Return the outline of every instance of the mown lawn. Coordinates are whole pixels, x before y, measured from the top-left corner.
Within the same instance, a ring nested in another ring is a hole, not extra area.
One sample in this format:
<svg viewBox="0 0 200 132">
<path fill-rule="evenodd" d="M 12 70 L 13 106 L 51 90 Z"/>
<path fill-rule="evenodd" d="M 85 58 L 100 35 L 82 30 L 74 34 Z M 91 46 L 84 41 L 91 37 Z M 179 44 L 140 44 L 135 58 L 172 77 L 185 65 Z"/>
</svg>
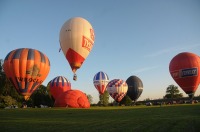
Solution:
<svg viewBox="0 0 200 132">
<path fill-rule="evenodd" d="M 166 131 L 181 132 L 187 131 L 192 132 L 200 132 L 200 104 L 184 104 L 184 105 L 158 106 L 143 106 L 121 107 L 92 107 L 89 109 L 80 109 L 58 108 L 38 108 L 16 109 L 0 109 L 0 132 L 9 131 L 21 131 L 19 132 L 28 131 L 35 131 L 33 132 L 44 131 L 48 132 L 50 131 L 54 132 L 61 131 L 68 131 L 72 132 L 77 131 L 93 131 L 97 132 L 108 131 L 136 131 L 134 132 L 144 131 L 151 132 L 149 131 L 158 132 Z"/>
</svg>

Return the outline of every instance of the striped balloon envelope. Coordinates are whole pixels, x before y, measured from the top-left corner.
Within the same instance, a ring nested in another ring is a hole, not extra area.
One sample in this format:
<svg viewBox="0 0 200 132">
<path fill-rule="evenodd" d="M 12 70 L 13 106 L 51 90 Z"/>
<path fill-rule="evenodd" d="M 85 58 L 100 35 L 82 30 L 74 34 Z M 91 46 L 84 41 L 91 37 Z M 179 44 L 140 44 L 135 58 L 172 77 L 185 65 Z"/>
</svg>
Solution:
<svg viewBox="0 0 200 132">
<path fill-rule="evenodd" d="M 69 80 L 63 76 L 58 76 L 56 77 L 52 80 L 50 82 L 50 90 L 51 94 L 55 100 L 60 94 L 61 94 L 66 91 L 71 90 L 71 84 Z"/>
<path fill-rule="evenodd" d="M 76 80 L 76 70 L 80 68 L 87 57 L 91 51 L 93 47 L 95 36 L 94 31 L 92 26 L 86 19 L 79 17 L 74 17 L 65 22 L 62 27 L 60 33 L 60 45 L 65 57 L 69 63 L 74 74 L 74 80 Z"/>
<path fill-rule="evenodd" d="M 123 99 L 127 92 L 128 88 L 128 86 L 126 82 L 120 79 L 113 79 L 115 80 L 111 80 L 107 85 L 107 90 L 111 97 L 117 102 L 119 102 Z"/>
<path fill-rule="evenodd" d="M 108 75 L 104 72 L 101 71 L 99 72 L 95 75 L 93 79 L 93 83 L 96 89 L 98 90 L 99 94 L 103 94 L 106 89 L 106 87 L 109 81 Z"/>
<path fill-rule="evenodd" d="M 23 95 L 25 100 L 28 100 L 31 95 L 42 83 L 46 78 L 50 70 L 50 62 L 47 56 L 41 52 L 35 49 L 23 48 L 19 48 L 21 49 L 16 49 L 8 53 L 8 54 L 5 58 L 3 66 L 4 70 L 6 75 L 14 86 L 15 88 L 18 92 L 19 93 Z"/>
</svg>

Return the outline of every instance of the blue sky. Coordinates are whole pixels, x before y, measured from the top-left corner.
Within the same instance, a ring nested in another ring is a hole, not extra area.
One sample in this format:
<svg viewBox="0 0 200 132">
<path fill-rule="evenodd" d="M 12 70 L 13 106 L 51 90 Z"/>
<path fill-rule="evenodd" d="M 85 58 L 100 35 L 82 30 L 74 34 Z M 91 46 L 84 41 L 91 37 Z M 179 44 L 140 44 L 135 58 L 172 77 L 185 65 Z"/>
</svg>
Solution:
<svg viewBox="0 0 200 132">
<path fill-rule="evenodd" d="M 161 98 L 165 95 L 166 88 L 171 84 L 178 86 L 171 77 L 169 73 L 169 64 L 172 58 L 178 53 L 188 51 L 200 55 L 200 0 L 122 0 L 74 0 L 50 0 L 46 1 L 36 0 L 0 0 L 0 59 L 4 59 L 9 51 L 19 48 L 31 48 L 39 50 L 49 57 L 51 64 L 50 72 L 43 84 L 45 85 L 52 79 L 57 76 L 64 76 L 70 80 L 73 89 L 78 89 L 93 96 L 94 103 L 99 100 L 98 93 L 93 84 L 93 78 L 96 73 L 100 71 L 106 72 L 110 79 L 121 79 L 125 80 L 132 75 L 138 76 L 143 82 L 144 88 L 143 92 L 139 99 L 142 100 L 148 98 L 152 99 Z M 72 80 L 73 74 L 69 65 L 62 52 L 59 52 L 60 45 L 59 42 L 59 33 L 64 22 L 73 17 L 78 16 L 87 19 L 92 25 L 95 31 L 95 41 L 93 49 L 82 66 L 77 72 L 78 78 L 77 82 Z M 195 95 L 200 95 L 200 89 L 199 87 Z M 180 87 L 180 92 L 184 93 Z"/>
</svg>

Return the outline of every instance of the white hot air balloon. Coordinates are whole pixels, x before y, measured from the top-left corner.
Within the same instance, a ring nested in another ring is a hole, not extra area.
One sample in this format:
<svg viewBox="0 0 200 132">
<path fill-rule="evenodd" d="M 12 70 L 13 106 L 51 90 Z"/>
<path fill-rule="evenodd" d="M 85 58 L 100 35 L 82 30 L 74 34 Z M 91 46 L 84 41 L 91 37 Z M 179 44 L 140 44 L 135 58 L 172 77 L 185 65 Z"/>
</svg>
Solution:
<svg viewBox="0 0 200 132">
<path fill-rule="evenodd" d="M 94 44 L 95 36 L 93 28 L 89 22 L 83 18 L 79 17 L 74 17 L 65 22 L 61 29 L 60 34 L 60 45 L 63 52 L 65 56 L 69 63 L 74 74 L 74 80 L 76 80 L 76 70 L 80 68 L 92 49 Z"/>
</svg>

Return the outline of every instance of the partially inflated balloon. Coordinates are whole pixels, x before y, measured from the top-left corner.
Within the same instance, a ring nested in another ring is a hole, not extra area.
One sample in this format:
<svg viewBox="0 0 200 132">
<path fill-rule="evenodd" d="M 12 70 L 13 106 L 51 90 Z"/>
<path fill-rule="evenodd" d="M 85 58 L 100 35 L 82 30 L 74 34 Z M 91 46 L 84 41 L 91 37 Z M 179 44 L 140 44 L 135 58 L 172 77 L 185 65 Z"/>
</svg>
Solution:
<svg viewBox="0 0 200 132">
<path fill-rule="evenodd" d="M 92 49 L 93 47 L 95 37 L 93 28 L 92 27 L 90 23 L 86 20 L 80 17 L 74 17 L 76 18 L 72 18 L 65 22 L 61 29 L 60 34 L 60 45 L 63 52 L 70 65 L 73 72 L 76 73 L 76 70 L 80 68 Z M 73 79 L 76 80 L 76 78 Z"/>
<path fill-rule="evenodd" d="M 135 101 L 139 98 L 143 91 L 143 84 L 141 80 L 141 79 L 136 76 L 131 76 L 126 80 L 127 86 L 128 84 L 128 89 L 127 94 L 131 99 L 131 100 Z"/>
<path fill-rule="evenodd" d="M 24 96 L 25 100 L 27 100 L 31 95 L 46 78 L 49 72 L 50 68 L 50 63 L 48 58 L 46 55 L 39 51 L 34 49 L 22 48 L 21 49 L 17 49 L 10 52 L 5 58 L 3 67 L 6 75 L 14 86 L 18 92 Z"/>
<path fill-rule="evenodd" d="M 126 82 L 120 79 L 115 79 L 111 81 L 107 84 L 107 90 L 110 95 L 116 102 L 120 102 L 126 94 L 127 93 L 128 87 Z"/>
<path fill-rule="evenodd" d="M 199 56 L 193 53 L 185 52 L 181 53 L 180 53 L 174 57 L 171 61 L 169 65 L 169 70 L 172 77 L 176 82 L 183 90 L 186 94 L 188 94 L 190 98 L 192 98 L 195 92 L 198 87 L 200 78 L 200 71 L 199 73 L 200 67 L 200 61 Z"/>
<path fill-rule="evenodd" d="M 51 94 L 55 100 L 60 94 L 61 94 L 66 91 L 70 90 L 71 89 L 71 85 L 70 81 L 66 78 L 62 76 L 59 76 L 55 77 L 52 81 L 51 79 L 50 86 L 50 90 Z"/>
<path fill-rule="evenodd" d="M 79 108 L 89 108 L 90 106 L 90 104 L 87 97 L 82 91 L 76 90 L 69 90 L 65 92 L 60 95 L 55 101 L 55 102 L 54 106 L 57 107 L 64 107 Z"/>
<path fill-rule="evenodd" d="M 105 73 L 101 71 L 99 72 L 95 75 L 93 79 L 93 83 L 96 89 L 98 90 L 99 94 L 103 94 L 106 89 L 106 87 L 109 81 L 108 75 Z"/>
</svg>

